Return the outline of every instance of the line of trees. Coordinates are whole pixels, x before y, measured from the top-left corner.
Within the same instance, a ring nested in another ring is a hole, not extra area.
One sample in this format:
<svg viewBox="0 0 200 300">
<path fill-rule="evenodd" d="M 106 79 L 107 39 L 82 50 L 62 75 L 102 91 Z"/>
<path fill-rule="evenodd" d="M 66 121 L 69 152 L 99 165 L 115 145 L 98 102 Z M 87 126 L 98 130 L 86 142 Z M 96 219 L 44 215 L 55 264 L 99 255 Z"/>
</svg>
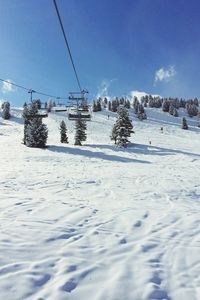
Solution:
<svg viewBox="0 0 200 300">
<path fill-rule="evenodd" d="M 33 102 L 30 105 L 24 104 L 23 114 L 22 114 L 24 121 L 24 132 L 23 143 L 28 147 L 33 147 L 42 148 L 46 147 L 47 140 L 48 136 L 48 130 L 47 125 L 43 124 L 42 120 L 42 116 L 39 111 L 37 103 Z M 82 145 L 82 141 L 86 141 L 87 136 L 86 131 L 87 130 L 86 121 L 81 119 L 81 114 L 75 121 L 75 141 L 74 145 Z M 61 143 L 68 143 L 68 140 L 66 123 L 62 120 L 59 127 L 60 133 L 60 139 Z"/>
</svg>

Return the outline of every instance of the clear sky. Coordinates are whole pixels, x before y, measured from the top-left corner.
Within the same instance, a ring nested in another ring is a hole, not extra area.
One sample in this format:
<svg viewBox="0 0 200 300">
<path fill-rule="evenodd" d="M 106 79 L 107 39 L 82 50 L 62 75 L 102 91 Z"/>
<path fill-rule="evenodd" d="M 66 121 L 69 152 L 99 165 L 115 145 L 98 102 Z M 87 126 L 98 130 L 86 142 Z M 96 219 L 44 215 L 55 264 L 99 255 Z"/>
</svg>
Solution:
<svg viewBox="0 0 200 300">
<path fill-rule="evenodd" d="M 199 16 L 200 4 L 199 0 L 71 0 L 56 0 L 58 5 L 82 87 L 89 90 L 91 99 L 100 94 L 115 96 L 129 95 L 131 91 L 143 91 L 164 96 L 175 96 L 187 98 L 200 96 L 200 20 Z M 67 52 L 52 0 L 0 0 L 0 78 L 13 81 L 13 82 L 42 92 L 59 96 L 68 96 L 68 92 L 78 90 L 77 84 Z M 8 100 L 14 105 L 20 105 L 29 100 L 30 96 L 27 92 L 18 88 L 13 89 L 8 85 L 3 85 L 0 81 L 0 99 Z M 37 97 L 44 101 L 49 98 Z"/>
</svg>

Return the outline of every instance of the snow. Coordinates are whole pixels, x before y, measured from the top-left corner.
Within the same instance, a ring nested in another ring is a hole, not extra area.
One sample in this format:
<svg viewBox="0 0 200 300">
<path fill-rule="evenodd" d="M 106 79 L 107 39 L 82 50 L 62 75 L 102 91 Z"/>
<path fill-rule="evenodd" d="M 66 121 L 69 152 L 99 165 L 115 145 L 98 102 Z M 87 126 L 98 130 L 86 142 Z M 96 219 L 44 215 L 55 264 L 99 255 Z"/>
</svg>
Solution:
<svg viewBox="0 0 200 300">
<path fill-rule="evenodd" d="M 27 148 L 22 144 L 23 128 L 20 109 L 14 109 L 10 120 L 1 120 L 0 131 L 1 170 L 0 179 L 0 299 L 15 300 L 27 299 L 34 300 L 82 300 L 86 299 L 99 300 L 134 300 L 173 299 L 190 300 L 200 299 L 200 187 L 199 183 L 200 173 L 200 129 L 195 126 L 195 117 L 188 122 L 190 130 L 186 131 L 181 129 L 181 118 L 172 117 L 158 109 L 146 109 L 148 119 L 142 122 L 136 119 L 131 111 L 135 133 L 132 137 L 133 144 L 125 150 L 116 148 L 109 138 L 116 114 L 104 112 L 93 113 L 92 121 L 87 122 L 88 139 L 83 147 L 74 146 L 74 122 L 67 120 L 66 113 L 52 113 L 43 121 L 48 125 L 49 131 L 48 148 L 44 149 Z M 66 120 L 69 137 L 69 144 L 60 144 L 59 125 L 62 119 Z M 159 130 L 162 125 L 163 133 Z"/>
</svg>

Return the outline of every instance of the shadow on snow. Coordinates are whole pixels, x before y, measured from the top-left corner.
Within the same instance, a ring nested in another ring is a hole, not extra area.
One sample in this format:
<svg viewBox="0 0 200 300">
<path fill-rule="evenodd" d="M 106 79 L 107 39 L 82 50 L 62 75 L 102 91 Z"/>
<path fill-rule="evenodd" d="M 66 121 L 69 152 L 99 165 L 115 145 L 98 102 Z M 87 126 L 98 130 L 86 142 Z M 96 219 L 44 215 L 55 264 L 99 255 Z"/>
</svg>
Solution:
<svg viewBox="0 0 200 300">
<path fill-rule="evenodd" d="M 111 161 L 116 161 L 126 163 L 141 163 L 148 164 L 151 162 L 142 160 L 136 159 L 128 158 L 120 156 L 112 155 L 97 151 L 93 151 L 87 150 L 82 148 L 74 147 L 73 148 L 68 146 L 64 147 L 65 146 L 59 146 L 49 145 L 46 149 L 46 150 L 54 152 L 71 154 L 76 155 L 85 156 L 89 158 L 94 158 Z M 89 147 L 89 145 L 86 146 Z"/>
<path fill-rule="evenodd" d="M 131 144 L 126 148 L 125 149 L 116 147 L 112 145 L 106 145 L 96 144 L 90 145 L 88 144 L 84 146 L 93 148 L 106 149 L 113 150 L 111 151 L 118 152 L 122 152 L 126 151 L 126 153 L 130 153 L 148 155 L 157 155 L 162 156 L 171 155 L 182 154 L 191 156 L 195 156 L 200 157 L 200 154 L 184 151 L 180 150 L 165 148 L 155 146 L 151 145 L 139 144 Z"/>
</svg>

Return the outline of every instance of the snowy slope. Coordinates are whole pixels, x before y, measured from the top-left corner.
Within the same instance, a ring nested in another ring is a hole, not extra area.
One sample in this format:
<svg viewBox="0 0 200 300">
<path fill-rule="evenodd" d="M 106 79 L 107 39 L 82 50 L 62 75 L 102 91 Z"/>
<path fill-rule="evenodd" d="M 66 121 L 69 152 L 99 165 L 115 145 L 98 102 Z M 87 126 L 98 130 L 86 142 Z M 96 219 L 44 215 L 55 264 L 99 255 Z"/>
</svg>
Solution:
<svg viewBox="0 0 200 300">
<path fill-rule="evenodd" d="M 181 129 L 179 120 L 150 108 L 147 112 L 149 119 L 142 122 L 135 119 L 132 113 L 135 134 L 132 138 L 133 145 L 125 150 L 115 148 L 109 137 L 116 116 L 112 113 L 108 121 L 106 113 L 96 113 L 88 124 L 88 138 L 86 144 L 81 147 L 73 146 L 73 122 L 67 121 L 65 113 L 53 113 L 45 120 L 49 129 L 48 149 L 29 149 L 22 144 L 23 126 L 19 110 L 13 111 L 14 117 L 9 121 L 1 120 L 0 131 L 1 170 L 0 179 L 0 299 L 15 300 L 29 299 L 34 300 L 146 300 L 161 299 L 190 300 L 200 299 L 200 182 L 200 130 L 194 126 L 188 132 Z M 70 144 L 64 145 L 59 142 L 59 122 L 64 118 L 67 122 Z M 163 134 L 159 131 L 161 126 L 165 127 Z"/>
</svg>

